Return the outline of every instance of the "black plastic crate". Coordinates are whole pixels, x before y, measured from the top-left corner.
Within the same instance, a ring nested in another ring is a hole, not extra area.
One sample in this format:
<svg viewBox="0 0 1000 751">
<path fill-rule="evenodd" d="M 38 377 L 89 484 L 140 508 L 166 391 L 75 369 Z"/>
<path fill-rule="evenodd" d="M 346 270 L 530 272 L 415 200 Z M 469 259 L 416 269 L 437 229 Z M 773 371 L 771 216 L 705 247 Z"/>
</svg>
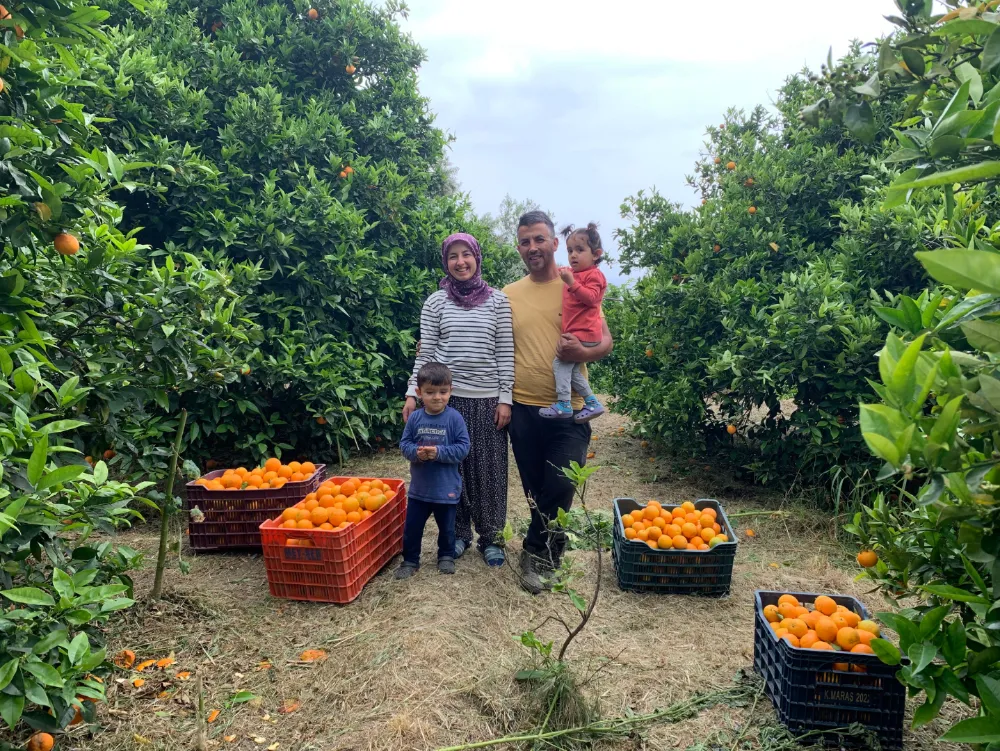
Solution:
<svg viewBox="0 0 1000 751">
<path fill-rule="evenodd" d="M 757 591 L 755 597 L 754 669 L 765 681 L 766 690 L 782 723 L 794 734 L 820 731 L 827 742 L 866 747 L 865 740 L 839 735 L 856 722 L 877 737 L 883 750 L 902 749 L 902 734 L 905 710 L 905 688 L 896 678 L 897 667 L 885 665 L 875 655 L 814 650 L 794 647 L 784 640 L 779 640 L 763 615 L 764 606 L 778 603 L 780 595 L 791 594 L 802 604 L 812 603 L 819 594 Z M 835 602 L 852 610 L 864 619 L 871 617 L 861 602 L 850 596 L 829 595 Z M 848 671 L 834 669 L 836 664 L 847 664 Z M 853 666 L 863 668 L 864 672 L 854 671 Z"/>
<path fill-rule="evenodd" d="M 613 532 L 612 556 L 620 589 L 628 591 L 668 594 L 722 597 L 729 594 L 735 557 L 738 544 L 721 504 L 714 499 L 700 499 L 694 503 L 696 510 L 711 508 L 717 512 L 717 522 L 730 541 L 718 544 L 708 551 L 651 549 L 645 542 L 625 538 L 622 515 L 646 507 L 632 498 L 619 498 L 614 501 L 615 522 Z M 676 505 L 663 507 L 673 509 Z"/>
</svg>

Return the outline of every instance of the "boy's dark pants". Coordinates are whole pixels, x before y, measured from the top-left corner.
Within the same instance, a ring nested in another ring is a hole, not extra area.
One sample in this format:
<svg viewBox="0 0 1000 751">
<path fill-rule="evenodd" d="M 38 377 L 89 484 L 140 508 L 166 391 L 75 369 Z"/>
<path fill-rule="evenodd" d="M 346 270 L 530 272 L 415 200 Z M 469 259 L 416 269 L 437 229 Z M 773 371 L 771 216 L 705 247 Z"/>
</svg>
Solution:
<svg viewBox="0 0 1000 751">
<path fill-rule="evenodd" d="M 509 430 L 512 448 L 526 496 L 531 500 L 531 520 L 522 548 L 549 565 L 558 566 L 566 543 L 566 535 L 560 530 L 549 530 L 548 523 L 556 518 L 559 509 L 569 510 L 573 501 L 574 487 L 562 471 L 573 460 L 584 466 L 591 435 L 590 424 L 579 424 L 571 420 L 546 419 L 539 416 L 539 408 L 514 402 Z"/>
<path fill-rule="evenodd" d="M 403 535 L 403 558 L 404 562 L 419 566 L 423 533 L 427 520 L 433 515 L 439 529 L 438 540 L 438 558 L 455 558 L 455 523 L 458 504 L 434 503 L 408 498 Z"/>
</svg>

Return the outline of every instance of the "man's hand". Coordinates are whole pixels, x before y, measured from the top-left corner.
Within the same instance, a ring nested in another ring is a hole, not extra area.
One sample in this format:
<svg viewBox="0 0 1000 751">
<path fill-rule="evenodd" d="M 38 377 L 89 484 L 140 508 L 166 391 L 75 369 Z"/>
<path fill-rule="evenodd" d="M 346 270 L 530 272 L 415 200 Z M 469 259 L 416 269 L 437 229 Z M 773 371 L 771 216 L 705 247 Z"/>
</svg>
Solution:
<svg viewBox="0 0 1000 751">
<path fill-rule="evenodd" d="M 556 353 L 557 357 L 563 361 L 587 363 L 596 361 L 601 359 L 611 352 L 613 343 L 606 321 L 603 325 L 602 340 L 596 347 L 584 347 L 576 336 L 569 334 L 563 334 L 558 341 Z"/>
<path fill-rule="evenodd" d="M 509 424 L 511 417 L 511 406 L 507 404 L 498 404 L 495 413 L 495 423 L 498 430 L 502 430 Z"/>
<path fill-rule="evenodd" d="M 560 267 L 559 272 L 560 276 L 566 285 L 571 286 L 575 283 L 575 280 L 572 271 L 569 267 Z"/>
</svg>

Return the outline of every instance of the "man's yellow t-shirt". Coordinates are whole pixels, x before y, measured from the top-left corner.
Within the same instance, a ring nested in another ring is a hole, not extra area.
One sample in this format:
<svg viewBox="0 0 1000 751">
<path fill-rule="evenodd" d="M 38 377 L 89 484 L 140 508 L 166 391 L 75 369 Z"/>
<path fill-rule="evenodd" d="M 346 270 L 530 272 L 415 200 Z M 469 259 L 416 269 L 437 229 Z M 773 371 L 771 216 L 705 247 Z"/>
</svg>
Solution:
<svg viewBox="0 0 1000 751">
<path fill-rule="evenodd" d="M 541 407 L 552 405 L 557 399 L 552 364 L 556 356 L 557 345 L 562 333 L 561 323 L 564 282 L 558 277 L 551 282 L 537 283 L 527 276 L 503 288 L 512 309 L 515 368 L 513 400 L 522 404 Z M 573 409 L 582 409 L 582 398 L 573 393 Z M 587 377 L 586 365 L 580 371 Z"/>
</svg>

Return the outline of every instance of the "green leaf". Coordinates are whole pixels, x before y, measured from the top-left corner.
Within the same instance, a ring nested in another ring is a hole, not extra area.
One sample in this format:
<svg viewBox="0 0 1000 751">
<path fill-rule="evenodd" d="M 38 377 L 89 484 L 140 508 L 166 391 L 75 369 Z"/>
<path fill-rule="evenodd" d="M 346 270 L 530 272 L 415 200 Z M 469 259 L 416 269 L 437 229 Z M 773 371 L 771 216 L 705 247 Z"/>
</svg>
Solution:
<svg viewBox="0 0 1000 751">
<path fill-rule="evenodd" d="M 950 443 L 957 429 L 960 418 L 959 412 L 964 396 L 960 395 L 949 401 L 942 409 L 931 429 L 929 436 L 931 441 L 942 445 Z"/>
<path fill-rule="evenodd" d="M 545 679 L 550 676 L 550 672 L 542 669 L 525 669 L 517 672 L 514 677 L 515 680 L 521 682 L 536 681 Z"/>
<path fill-rule="evenodd" d="M 867 101 L 853 104 L 848 107 L 844 117 L 844 124 L 856 138 L 865 143 L 871 143 L 874 139 L 877 130 L 872 109 Z"/>
<path fill-rule="evenodd" d="M 991 72 L 1000 66 L 1000 27 L 995 27 L 988 38 L 983 48 L 980 65 L 982 70 Z"/>
<path fill-rule="evenodd" d="M 1000 324 L 981 319 L 977 319 L 960 324 L 961 329 L 966 336 L 971 346 L 981 351 L 990 352 L 1000 352 Z"/>
<path fill-rule="evenodd" d="M 876 656 L 884 663 L 891 666 L 900 664 L 901 658 L 901 653 L 892 643 L 884 639 L 875 639 L 870 642 L 871 647 Z"/>
<path fill-rule="evenodd" d="M 983 96 L 983 84 L 979 71 L 968 62 L 964 62 L 956 67 L 953 72 L 956 78 L 964 83 L 969 83 L 968 95 L 977 106 Z"/>
<path fill-rule="evenodd" d="M 987 251 L 947 249 L 935 251 L 922 251 L 914 254 L 931 276 L 940 282 L 962 290 L 976 289 L 1000 295 L 1000 254 Z"/>
<path fill-rule="evenodd" d="M 908 402 L 912 399 L 915 382 L 914 369 L 926 335 L 921 335 L 910 343 L 898 361 L 892 373 L 892 381 L 889 386 L 901 400 Z"/>
<path fill-rule="evenodd" d="M 90 644 L 86 633 L 81 630 L 70 643 L 67 654 L 71 664 L 76 665 L 90 650 Z"/>
<path fill-rule="evenodd" d="M 1000 718 L 988 716 L 967 719 L 959 722 L 947 731 L 939 740 L 948 742 L 970 744 L 991 743 L 1000 741 Z"/>
<path fill-rule="evenodd" d="M 74 593 L 74 584 L 73 580 L 70 576 L 60 569 L 56 568 L 53 572 L 53 587 L 60 597 L 67 598 L 71 597 Z"/>
<path fill-rule="evenodd" d="M 52 649 L 67 642 L 68 634 L 65 628 L 61 628 L 49 633 L 38 641 L 33 647 L 32 652 L 37 655 L 44 655 Z"/>
<path fill-rule="evenodd" d="M 944 605 L 927 612 L 923 617 L 919 625 L 919 638 L 924 639 L 930 639 L 938 630 L 951 609 L 951 605 Z"/>
<path fill-rule="evenodd" d="M 899 466 L 900 462 L 900 457 L 897 449 L 894 443 L 890 440 L 882 436 L 875 433 L 864 433 L 863 437 L 873 454 L 895 466 Z"/>
<path fill-rule="evenodd" d="M 55 420 L 46 424 L 40 428 L 40 432 L 47 434 L 60 433 L 70 431 L 91 424 L 86 421 L 66 419 Z"/>
<path fill-rule="evenodd" d="M 58 468 L 46 474 L 36 485 L 36 489 L 40 491 L 75 479 L 84 473 L 88 468 L 81 465 L 67 465 Z"/>
<path fill-rule="evenodd" d="M 23 587 L 0 591 L 1 595 L 14 602 L 31 605 L 55 607 L 55 600 L 47 593 L 40 589 L 32 587 Z"/>
<path fill-rule="evenodd" d="M 977 688 L 979 697 L 988 714 L 996 716 L 1000 716 L 1000 682 L 987 675 L 981 674 L 975 676 L 975 681 Z"/>
<path fill-rule="evenodd" d="M 938 653 L 938 649 L 935 645 L 928 643 L 912 644 L 907 651 L 907 655 L 912 663 L 911 668 L 912 675 L 917 675 L 923 671 L 931 663 Z"/>
<path fill-rule="evenodd" d="M 934 173 L 905 184 L 891 186 L 892 191 L 901 191 L 961 183 L 974 183 L 984 181 L 1000 175 L 1000 161 L 988 161 Z"/>
<path fill-rule="evenodd" d="M 969 676 L 982 673 L 989 669 L 1000 660 L 1000 647 L 993 646 L 976 653 L 969 658 Z"/>
<path fill-rule="evenodd" d="M 905 46 L 901 51 L 906 66 L 915 76 L 919 77 L 924 75 L 926 68 L 923 54 L 919 51 Z"/>
<path fill-rule="evenodd" d="M 48 453 L 48 435 L 44 434 L 35 439 L 33 450 L 28 463 L 27 470 L 27 477 L 28 481 L 32 486 L 36 486 L 44 471 Z"/>
<path fill-rule="evenodd" d="M 22 664 L 22 669 L 36 677 L 42 684 L 53 687 L 60 688 L 64 685 L 64 680 L 57 670 L 52 666 L 43 662 L 27 661 Z"/>
<path fill-rule="evenodd" d="M 78 626 L 89 622 L 95 616 L 92 612 L 84 608 L 67 611 L 64 615 L 65 620 L 72 625 Z"/>
<path fill-rule="evenodd" d="M 571 601 L 576 608 L 583 614 L 587 608 L 587 603 L 585 599 L 575 591 L 570 591 L 568 594 Z"/>
<path fill-rule="evenodd" d="M 103 485 L 108 480 L 108 468 L 106 463 L 100 459 L 94 467 L 93 474 L 94 484 L 99 487 Z"/>
<path fill-rule="evenodd" d="M 912 728 L 916 729 L 934 720 L 939 714 L 942 706 L 947 696 L 946 691 L 938 689 L 935 693 L 933 701 L 928 698 L 924 703 L 914 711 L 912 723 Z"/>
<path fill-rule="evenodd" d="M 17 671 L 19 664 L 19 660 L 15 658 L 4 664 L 0 669 L 0 690 L 7 687 L 7 685 L 11 683 Z"/>
<path fill-rule="evenodd" d="M 964 624 L 959 620 L 955 620 L 949 625 L 942 649 L 942 653 L 949 665 L 954 668 L 965 662 L 966 657 L 967 642 Z"/>
<path fill-rule="evenodd" d="M 985 604 L 990 604 L 989 600 L 985 598 L 950 585 L 923 585 L 918 588 L 940 598 L 963 602 Z"/>
<path fill-rule="evenodd" d="M 896 632 L 899 636 L 900 647 L 905 651 L 913 644 L 919 641 L 918 629 L 916 625 L 904 616 L 895 613 L 885 612 L 881 612 L 877 614 L 877 618 L 884 623 L 887 627 Z"/>
<path fill-rule="evenodd" d="M 24 695 L 18 695 L 0 694 L 0 716 L 12 731 L 20 719 L 23 711 L 24 703 Z"/>
</svg>

